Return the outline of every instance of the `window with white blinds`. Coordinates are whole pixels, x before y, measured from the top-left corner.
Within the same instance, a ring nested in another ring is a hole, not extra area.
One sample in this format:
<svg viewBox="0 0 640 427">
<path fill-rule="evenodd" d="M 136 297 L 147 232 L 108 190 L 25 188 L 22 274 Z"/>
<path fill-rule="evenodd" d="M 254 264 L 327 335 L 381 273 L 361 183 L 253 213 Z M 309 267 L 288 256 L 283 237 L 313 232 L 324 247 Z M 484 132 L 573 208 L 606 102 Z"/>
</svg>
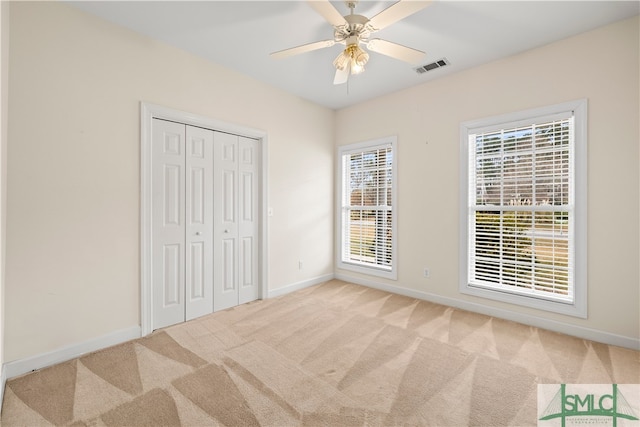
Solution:
<svg viewBox="0 0 640 427">
<path fill-rule="evenodd" d="M 583 122 L 576 128 L 576 120 L 582 121 L 583 117 L 576 117 L 576 106 L 564 109 L 536 110 L 515 120 L 479 123 L 471 127 L 463 125 L 464 151 L 466 155 L 465 221 L 466 251 L 464 292 L 473 289 L 478 294 L 501 295 L 503 300 L 512 301 L 520 297 L 521 303 L 578 315 L 587 308 L 581 306 L 586 292 L 584 273 L 576 271 L 578 243 L 584 241 L 583 212 L 578 210 L 584 205 L 579 189 L 585 178 L 575 172 L 584 170 L 583 165 L 577 168 L 576 149 L 583 156 Z"/>
<path fill-rule="evenodd" d="M 358 271 L 389 278 L 395 278 L 395 164 L 394 157 L 395 137 L 382 140 L 339 147 L 340 171 L 340 203 L 339 222 L 340 226 L 338 263 L 340 268 Z"/>
</svg>

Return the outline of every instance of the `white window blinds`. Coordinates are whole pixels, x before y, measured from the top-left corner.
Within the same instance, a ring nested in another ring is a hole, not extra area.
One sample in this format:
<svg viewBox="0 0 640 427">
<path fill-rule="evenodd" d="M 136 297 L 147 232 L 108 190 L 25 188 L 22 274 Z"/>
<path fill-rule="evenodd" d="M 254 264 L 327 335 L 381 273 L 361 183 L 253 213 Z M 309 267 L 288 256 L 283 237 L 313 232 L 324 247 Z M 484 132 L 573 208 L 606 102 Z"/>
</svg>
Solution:
<svg viewBox="0 0 640 427">
<path fill-rule="evenodd" d="M 393 192 L 393 144 L 384 143 L 345 149 L 341 153 L 341 186 L 341 248 L 340 261 L 346 264 L 368 267 L 390 272 L 393 267 L 393 225 L 394 221 Z"/>
<path fill-rule="evenodd" d="M 468 270 L 469 285 L 569 303 L 574 302 L 574 165 L 573 158 L 574 136 L 574 118 L 570 112 L 535 119 L 535 123 L 528 122 L 471 130 L 469 134 L 468 235 Z"/>
</svg>

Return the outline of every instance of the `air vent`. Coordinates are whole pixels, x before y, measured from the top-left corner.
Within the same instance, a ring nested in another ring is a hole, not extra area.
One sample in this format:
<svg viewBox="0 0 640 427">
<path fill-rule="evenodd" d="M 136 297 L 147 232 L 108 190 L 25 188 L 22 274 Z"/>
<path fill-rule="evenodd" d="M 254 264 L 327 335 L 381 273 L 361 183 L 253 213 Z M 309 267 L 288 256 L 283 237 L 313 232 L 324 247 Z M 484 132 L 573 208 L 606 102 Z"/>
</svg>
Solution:
<svg viewBox="0 0 640 427">
<path fill-rule="evenodd" d="M 450 64 L 448 60 L 445 58 L 443 58 L 439 60 L 432 63 L 417 67 L 415 70 L 418 74 L 422 74 L 432 70 L 440 68 Z"/>
</svg>

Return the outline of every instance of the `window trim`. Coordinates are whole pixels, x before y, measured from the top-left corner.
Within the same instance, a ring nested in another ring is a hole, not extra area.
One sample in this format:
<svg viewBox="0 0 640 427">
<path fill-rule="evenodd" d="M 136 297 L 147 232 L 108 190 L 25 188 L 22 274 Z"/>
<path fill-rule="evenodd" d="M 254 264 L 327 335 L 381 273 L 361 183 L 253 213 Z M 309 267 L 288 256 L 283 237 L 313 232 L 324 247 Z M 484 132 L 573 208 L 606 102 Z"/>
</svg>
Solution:
<svg viewBox="0 0 640 427">
<path fill-rule="evenodd" d="M 556 313 L 587 319 L 587 99 L 582 99 L 553 105 L 460 123 L 460 185 L 459 200 L 460 204 L 459 215 L 459 292 L 465 294 Z M 514 122 L 533 122 L 539 117 L 573 111 L 574 119 L 574 166 L 575 200 L 574 207 L 575 217 L 574 246 L 574 298 L 573 303 L 555 301 L 469 285 L 469 235 L 468 231 L 469 221 L 468 191 L 469 177 L 469 134 L 474 133 L 483 128 L 504 125 L 511 127 Z"/>
<path fill-rule="evenodd" d="M 397 203 L 398 181 L 397 164 L 398 160 L 397 141 L 397 136 L 389 136 L 382 138 L 344 145 L 337 147 L 336 188 L 336 223 L 335 242 L 336 264 L 337 268 L 350 271 L 393 280 L 397 280 L 398 263 L 397 254 L 397 224 L 398 208 Z M 391 228 L 392 236 L 391 240 L 392 244 L 391 253 L 391 269 L 386 269 L 378 268 L 372 265 L 355 264 L 343 261 L 342 257 L 343 221 L 342 211 L 343 190 L 343 156 L 350 153 L 379 147 L 385 145 L 391 145 L 391 150 L 393 157 L 391 168 L 393 180 L 391 186 L 391 203 L 392 221 Z"/>
</svg>

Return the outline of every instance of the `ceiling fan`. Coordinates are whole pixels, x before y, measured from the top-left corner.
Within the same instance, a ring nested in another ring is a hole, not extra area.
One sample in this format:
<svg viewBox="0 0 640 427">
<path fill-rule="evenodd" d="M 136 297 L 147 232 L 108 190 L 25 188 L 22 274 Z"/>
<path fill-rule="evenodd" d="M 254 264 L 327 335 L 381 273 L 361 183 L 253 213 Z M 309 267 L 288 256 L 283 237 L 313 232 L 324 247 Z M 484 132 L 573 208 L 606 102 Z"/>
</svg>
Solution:
<svg viewBox="0 0 640 427">
<path fill-rule="evenodd" d="M 350 14 L 342 16 L 328 0 L 308 0 L 308 4 L 331 24 L 334 30 L 334 38 L 307 44 L 271 53 L 273 58 L 283 58 L 341 44 L 347 47 L 334 59 L 333 64 L 336 69 L 334 80 L 335 85 L 341 84 L 347 81 L 350 74 L 358 74 L 364 71 L 364 65 L 369 61 L 369 55 L 360 45 L 364 45 L 371 51 L 413 64 L 419 62 L 425 54 L 424 52 L 395 43 L 377 38 L 371 39 L 371 34 L 389 26 L 428 6 L 432 1 L 400 0 L 370 19 L 364 16 L 352 13 L 359 0 L 348 0 L 344 2 L 350 10 Z"/>
</svg>

